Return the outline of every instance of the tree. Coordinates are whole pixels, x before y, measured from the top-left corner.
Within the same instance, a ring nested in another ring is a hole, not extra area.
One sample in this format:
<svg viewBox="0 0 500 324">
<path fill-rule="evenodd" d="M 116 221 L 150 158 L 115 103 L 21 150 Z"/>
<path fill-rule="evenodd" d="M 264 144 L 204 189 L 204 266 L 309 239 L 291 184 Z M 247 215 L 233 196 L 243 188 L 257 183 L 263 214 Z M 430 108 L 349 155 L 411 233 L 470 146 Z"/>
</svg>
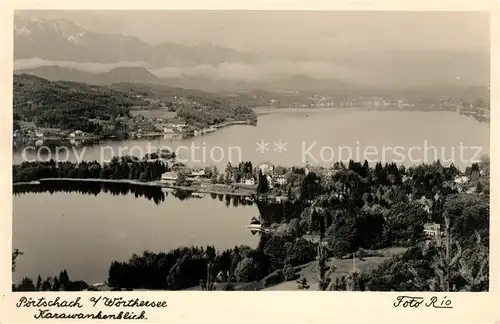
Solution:
<svg viewBox="0 0 500 324">
<path fill-rule="evenodd" d="M 437 246 L 437 253 L 432 260 L 431 266 L 434 272 L 434 276 L 429 281 L 429 291 L 441 291 L 443 292 L 457 291 L 455 283 L 457 281 L 459 274 L 460 258 L 462 255 L 462 250 L 459 242 L 454 239 L 450 231 L 450 222 L 448 217 L 445 217 L 445 226 L 443 238 L 439 237 L 436 242 Z M 415 282 L 420 286 L 425 287 L 426 285 L 422 280 L 413 266 L 412 265 L 409 269 L 414 276 Z"/>
<path fill-rule="evenodd" d="M 287 252 L 287 253 L 285 262 L 292 266 L 296 266 L 304 264 L 308 262 L 313 261 L 317 254 L 317 250 L 316 246 L 312 243 L 302 238 L 295 240 Z"/>
<path fill-rule="evenodd" d="M 183 172 L 178 172 L 176 181 L 176 185 L 179 186 L 184 186 L 186 183 L 187 179 L 187 175 Z"/>
<path fill-rule="evenodd" d="M 33 279 L 27 278 L 29 277 L 24 277 L 21 282 L 21 284 L 16 287 L 16 290 L 19 291 L 36 291 L 36 288 L 32 280 Z"/>
<path fill-rule="evenodd" d="M 266 176 L 260 171 L 259 170 L 257 189 L 257 193 L 263 194 L 264 193 L 268 192 L 269 188 L 269 184 Z"/>
<path fill-rule="evenodd" d="M 15 272 L 16 266 L 16 261 L 19 256 L 23 255 L 23 252 L 16 248 L 13 252 L 12 255 L 12 272 Z"/>
<path fill-rule="evenodd" d="M 296 279 L 297 276 L 295 268 L 288 264 L 286 264 L 283 269 L 284 280 L 288 281 Z"/>
<path fill-rule="evenodd" d="M 207 266 L 206 283 L 205 290 L 206 290 L 210 291 L 215 290 L 215 276 L 213 268 L 214 266 L 216 254 L 215 248 L 212 246 L 207 246 L 206 250 Z"/>
<path fill-rule="evenodd" d="M 458 241 L 465 247 L 475 244 L 475 233 L 478 232 L 482 238 L 489 240 L 489 221 L 490 205 L 488 196 L 477 194 L 461 194 L 453 195 L 447 197 L 444 202 L 443 209 L 443 217 L 450 217 L 451 226 L 450 230 Z"/>
<path fill-rule="evenodd" d="M 36 289 L 37 291 L 41 291 L 42 289 L 42 279 L 40 275 L 38 275 L 36 285 Z"/>
<path fill-rule="evenodd" d="M 271 262 L 273 269 L 281 269 L 284 265 L 285 260 L 287 252 L 284 248 L 285 244 L 287 243 L 287 239 L 282 235 L 272 235 L 265 243 L 263 251 L 270 256 Z"/>
<path fill-rule="evenodd" d="M 51 280 L 52 280 L 49 276 L 48 278 L 44 280 L 41 287 L 41 291 L 50 291 L 52 289 L 52 285 Z"/>
<path fill-rule="evenodd" d="M 52 291 L 60 291 L 61 289 L 61 285 L 58 278 L 56 276 L 53 280 L 52 289 Z"/>
<path fill-rule="evenodd" d="M 66 270 L 64 270 L 60 272 L 59 277 L 59 282 L 61 286 L 61 289 L 66 291 L 70 285 L 70 279 L 68 275 Z"/>
<path fill-rule="evenodd" d="M 318 277 L 317 279 L 318 283 L 318 287 L 320 291 L 326 291 L 330 283 L 330 279 L 327 275 L 327 264 L 328 258 L 327 253 L 324 246 L 324 242 L 326 227 L 326 219 L 325 211 L 321 208 L 316 208 L 316 201 L 311 208 L 311 212 L 310 216 L 311 218 L 311 222 L 313 222 L 317 219 L 320 225 L 319 228 L 320 235 L 317 247 L 318 272 Z"/>
<path fill-rule="evenodd" d="M 255 280 L 256 278 L 255 271 L 256 273 L 256 265 L 253 259 L 248 257 L 240 261 L 237 266 L 235 270 L 235 275 L 238 281 L 241 282 L 250 282 Z"/>
<path fill-rule="evenodd" d="M 483 291 L 487 291 L 489 286 L 489 249 L 484 246 L 481 236 L 476 232 L 476 247 L 467 250 L 463 253 L 463 257 L 459 260 L 460 264 L 459 272 L 461 276 L 466 282 L 465 286 L 463 290 L 471 292 Z"/>
</svg>

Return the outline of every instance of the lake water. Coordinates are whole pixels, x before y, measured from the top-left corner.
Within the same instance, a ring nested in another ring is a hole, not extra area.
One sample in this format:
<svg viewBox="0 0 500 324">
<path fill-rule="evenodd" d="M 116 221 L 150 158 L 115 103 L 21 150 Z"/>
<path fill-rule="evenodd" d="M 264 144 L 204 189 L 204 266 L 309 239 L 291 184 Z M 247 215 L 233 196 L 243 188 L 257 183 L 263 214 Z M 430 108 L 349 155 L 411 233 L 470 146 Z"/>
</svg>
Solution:
<svg viewBox="0 0 500 324">
<path fill-rule="evenodd" d="M 276 110 L 259 110 L 258 126 L 232 126 L 204 136 L 181 140 L 160 139 L 152 141 L 140 140 L 104 143 L 97 146 L 76 148 L 69 159 L 79 156 L 85 160 L 100 160 L 102 151 L 106 159 L 122 150 L 122 154 L 140 155 L 150 147 L 170 147 L 191 165 L 216 165 L 223 169 L 228 161 L 250 160 L 254 163 L 269 161 L 279 165 L 295 165 L 312 164 L 331 165 L 339 159 L 384 160 L 400 159 L 403 164 L 430 162 L 436 158 L 447 161 L 454 154 L 454 164 L 462 168 L 470 164 L 472 158 L 478 158 L 480 154 L 489 154 L 489 126 L 452 112 L 401 112 L 353 111 L 322 109 L 280 109 Z M 127 260 L 131 255 L 148 249 L 155 252 L 168 250 L 183 245 L 215 245 L 219 250 L 240 244 L 257 245 L 258 236 L 252 236 L 246 227 L 258 209 L 254 206 L 226 207 L 225 203 L 208 197 L 183 201 L 170 197 L 158 205 L 144 198 L 136 198 L 132 195 L 118 196 L 102 193 L 96 196 L 76 193 L 42 193 L 14 196 L 13 246 L 26 253 L 19 258 L 14 278 L 56 275 L 62 268 L 66 268 L 71 277 L 92 283 L 103 281 L 113 260 Z M 23 161 L 22 152 L 15 152 L 13 156 L 14 164 Z M 262 141 L 266 150 L 259 153 L 257 143 Z M 29 151 L 26 159 L 36 158 L 34 151 Z M 352 152 L 341 151 L 340 146 L 350 147 Z M 201 148 L 190 152 L 187 148 L 193 145 Z M 282 144 L 280 153 L 276 145 L 281 139 Z M 207 156 L 203 159 L 202 146 Z M 218 155 L 211 159 L 210 152 Z"/>
<path fill-rule="evenodd" d="M 182 246 L 196 245 L 200 246 L 213 245 L 218 249 L 228 248 L 243 244 L 254 247 L 258 244 L 259 235 L 253 236 L 246 227 L 253 216 L 259 215 L 256 205 L 250 206 L 227 207 L 224 200 L 214 199 L 208 194 L 205 198 L 180 200 L 170 195 L 162 202 L 157 205 L 152 201 L 143 197 L 135 198 L 133 194 L 123 195 L 112 195 L 108 193 L 100 193 L 96 196 L 77 193 L 56 192 L 52 194 L 48 193 L 33 193 L 17 195 L 13 197 L 13 247 L 20 249 L 25 254 L 18 258 L 16 271 L 13 275 L 13 279 L 18 282 L 23 276 L 28 276 L 36 280 L 37 275 L 48 276 L 56 275 L 65 268 L 72 279 L 85 281 L 90 284 L 103 281 L 107 276 L 110 264 L 113 260 L 126 261 L 135 253 L 139 254 L 146 249 L 154 252 L 165 251 Z"/>
<path fill-rule="evenodd" d="M 424 112 L 374 111 L 327 109 L 260 109 L 257 126 L 237 125 L 221 129 L 213 133 L 181 140 L 166 138 L 117 142 L 103 142 L 96 146 L 74 147 L 67 151 L 60 151 L 59 158 L 106 161 L 114 155 L 130 155 L 141 156 L 146 153 L 162 148 L 168 148 L 176 152 L 182 162 L 195 166 L 216 165 L 223 169 L 229 160 L 234 163 L 249 160 L 255 163 L 269 161 L 281 165 L 303 165 L 307 163 L 329 166 L 338 160 L 346 160 L 393 161 L 407 165 L 431 162 L 438 158 L 445 163 L 453 161 L 457 166 L 464 167 L 476 159 L 478 154 L 489 154 L 489 126 L 453 112 Z M 46 148 L 36 149 L 30 148 L 24 151 L 16 151 L 13 156 L 14 163 L 39 158 L 47 159 L 56 157 L 54 149 L 50 154 Z M 263 145 L 259 151 L 259 142 Z"/>
</svg>

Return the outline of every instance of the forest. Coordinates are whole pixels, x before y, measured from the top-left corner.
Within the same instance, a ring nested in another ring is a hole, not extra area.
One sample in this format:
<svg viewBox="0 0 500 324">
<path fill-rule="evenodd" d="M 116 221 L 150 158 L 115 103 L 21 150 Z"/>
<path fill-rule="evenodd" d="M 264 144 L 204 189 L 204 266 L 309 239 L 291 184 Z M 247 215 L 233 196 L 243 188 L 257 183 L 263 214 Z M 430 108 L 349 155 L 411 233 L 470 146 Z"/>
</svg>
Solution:
<svg viewBox="0 0 500 324">
<path fill-rule="evenodd" d="M 256 116 L 252 109 L 241 105 L 238 101 L 195 90 L 190 90 L 153 85 L 120 83 L 109 86 L 98 86 L 66 81 L 51 81 L 28 74 L 14 74 L 13 91 L 13 117 L 14 129 L 18 129 L 21 121 L 34 123 L 36 127 L 60 129 L 66 131 L 80 130 L 88 133 L 100 135 L 109 135 L 110 128 L 126 132 L 127 125 L 125 121 L 131 118 L 130 109 L 151 108 L 153 100 L 164 103 L 163 109 L 176 112 L 178 118 L 185 119 L 187 125 L 197 128 L 205 128 L 209 126 L 229 121 L 249 121 L 256 122 Z"/>
<path fill-rule="evenodd" d="M 14 121 L 23 121 L 34 122 L 38 127 L 57 128 L 64 130 L 79 130 L 91 133 L 97 133 L 102 130 L 101 125 L 93 120 L 109 121 L 119 117 L 129 117 L 129 111 L 132 106 L 146 106 L 147 102 L 108 87 L 94 86 L 81 83 L 62 81 L 53 82 L 34 76 L 26 74 L 15 74 L 13 86 L 13 109 Z"/>
</svg>

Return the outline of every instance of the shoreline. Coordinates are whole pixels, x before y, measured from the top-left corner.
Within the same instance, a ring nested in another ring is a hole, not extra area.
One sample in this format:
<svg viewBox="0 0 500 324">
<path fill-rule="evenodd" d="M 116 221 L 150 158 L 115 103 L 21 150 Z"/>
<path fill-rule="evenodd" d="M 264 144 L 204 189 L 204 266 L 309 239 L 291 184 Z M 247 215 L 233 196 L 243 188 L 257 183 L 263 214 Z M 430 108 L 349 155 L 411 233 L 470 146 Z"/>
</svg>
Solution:
<svg viewBox="0 0 500 324">
<path fill-rule="evenodd" d="M 137 180 L 125 179 L 115 179 L 81 178 L 43 178 L 35 181 L 27 182 L 14 182 L 12 187 L 27 185 L 39 185 L 44 182 L 57 181 L 83 182 L 106 183 L 126 184 L 133 185 L 155 187 L 182 190 L 194 193 L 217 194 L 245 197 L 252 197 L 256 192 L 252 189 L 244 189 L 240 188 L 235 191 L 231 191 L 227 190 L 227 184 L 225 190 L 215 190 L 208 188 L 203 188 L 196 186 L 197 187 L 181 186 L 172 185 L 160 181 L 142 182 Z M 213 186 L 221 186 L 221 184 L 210 184 Z M 239 192 L 241 191 L 247 191 L 245 192 Z"/>
<path fill-rule="evenodd" d="M 131 139 L 139 139 L 142 137 L 161 137 L 166 135 L 175 136 L 185 136 L 183 135 L 199 136 L 212 133 L 222 128 L 235 125 L 251 125 L 254 123 L 250 120 L 245 120 L 243 121 L 229 121 L 213 125 L 210 125 L 208 129 L 189 132 L 168 133 L 162 132 L 157 132 L 141 133 L 141 136 L 130 136 Z M 114 140 L 116 137 L 116 135 L 109 138 L 103 138 L 97 135 L 91 136 L 65 137 L 52 136 L 40 137 L 23 137 L 22 139 L 23 143 L 34 142 L 40 140 L 45 141 L 93 141 Z"/>
</svg>

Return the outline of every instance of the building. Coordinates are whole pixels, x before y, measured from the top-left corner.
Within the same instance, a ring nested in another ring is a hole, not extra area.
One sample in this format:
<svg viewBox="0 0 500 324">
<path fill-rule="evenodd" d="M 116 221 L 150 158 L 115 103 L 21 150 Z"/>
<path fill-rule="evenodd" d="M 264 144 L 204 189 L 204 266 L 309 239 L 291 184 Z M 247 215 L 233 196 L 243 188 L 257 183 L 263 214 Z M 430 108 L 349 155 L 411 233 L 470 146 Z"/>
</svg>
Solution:
<svg viewBox="0 0 500 324">
<path fill-rule="evenodd" d="M 163 132 L 168 134 L 172 134 L 176 132 L 175 131 L 173 127 L 163 127 Z"/>
<path fill-rule="evenodd" d="M 275 166 L 271 163 L 263 163 L 259 165 L 258 168 L 261 173 L 265 175 L 273 174 L 274 172 L 274 168 Z"/>
<path fill-rule="evenodd" d="M 426 223 L 428 224 L 424 224 L 424 229 L 423 231 L 426 236 L 430 238 L 435 238 L 439 237 L 440 233 L 440 224 L 432 223 Z"/>
<path fill-rule="evenodd" d="M 204 170 L 202 169 L 198 170 L 194 170 L 191 172 L 191 176 L 194 177 L 205 177 L 206 174 Z"/>
<path fill-rule="evenodd" d="M 273 179 L 275 183 L 281 186 L 285 185 L 287 181 L 286 177 L 283 175 L 276 175 L 278 176 L 274 176 Z"/>
<path fill-rule="evenodd" d="M 178 176 L 178 172 L 174 171 L 169 171 L 171 172 L 167 172 L 163 174 L 162 173 L 161 180 L 162 182 L 171 183 L 173 183 L 177 181 Z"/>
<path fill-rule="evenodd" d="M 244 180 L 244 184 L 247 185 L 255 185 L 255 180 L 252 176 L 251 178 L 248 178 Z"/>
<path fill-rule="evenodd" d="M 455 183 L 458 184 L 464 184 L 468 182 L 469 180 L 470 179 L 466 176 L 457 176 L 454 180 Z"/>
<path fill-rule="evenodd" d="M 254 178 L 252 177 L 249 177 L 245 178 L 241 178 L 240 181 L 241 184 L 250 185 L 255 185 L 255 183 L 256 183 Z"/>
<path fill-rule="evenodd" d="M 267 180 L 269 189 L 270 189 L 274 188 L 275 184 L 274 179 L 269 175 L 266 176 Z"/>
</svg>

